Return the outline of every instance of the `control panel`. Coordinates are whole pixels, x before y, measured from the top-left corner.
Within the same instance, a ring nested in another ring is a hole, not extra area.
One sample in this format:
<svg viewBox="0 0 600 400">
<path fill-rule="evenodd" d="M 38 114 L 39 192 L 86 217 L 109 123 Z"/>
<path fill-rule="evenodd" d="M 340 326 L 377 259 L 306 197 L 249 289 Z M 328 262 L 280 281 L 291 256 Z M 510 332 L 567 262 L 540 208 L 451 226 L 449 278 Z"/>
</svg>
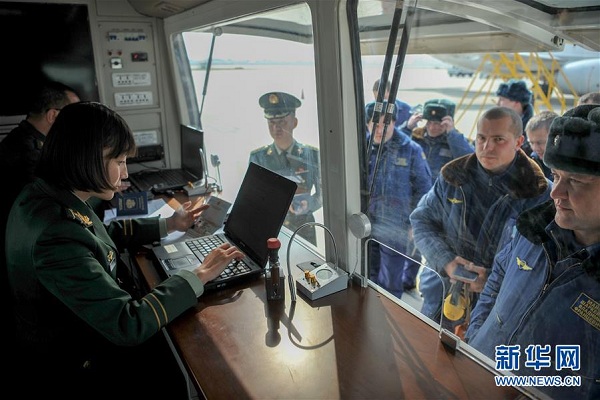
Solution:
<svg viewBox="0 0 600 400">
<path fill-rule="evenodd" d="M 102 63 L 107 93 L 107 100 L 113 102 L 112 106 L 117 110 L 133 110 L 160 107 L 159 101 L 157 79 L 157 73 L 152 25 L 148 23 L 127 22 L 127 23 L 112 22 L 99 24 L 101 37 L 103 38 L 102 49 L 104 58 Z"/>
<path fill-rule="evenodd" d="M 119 21 L 99 22 L 99 37 L 101 38 L 103 102 L 116 111 L 124 118 L 133 132 L 138 150 L 138 155 L 129 159 L 130 172 L 135 172 L 140 168 L 147 167 L 149 162 L 154 162 L 153 167 L 163 168 L 166 164 L 163 133 L 165 132 L 164 124 L 165 120 L 161 106 L 159 89 L 160 70 L 157 64 L 157 50 L 154 38 L 154 28 L 152 22 Z"/>
</svg>

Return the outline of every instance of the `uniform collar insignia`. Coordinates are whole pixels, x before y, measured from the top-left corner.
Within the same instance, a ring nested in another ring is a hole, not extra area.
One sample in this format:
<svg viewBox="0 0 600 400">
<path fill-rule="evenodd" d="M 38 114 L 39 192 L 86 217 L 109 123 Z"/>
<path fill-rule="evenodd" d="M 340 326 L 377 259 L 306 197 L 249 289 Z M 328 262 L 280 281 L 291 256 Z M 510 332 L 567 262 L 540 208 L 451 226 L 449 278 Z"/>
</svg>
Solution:
<svg viewBox="0 0 600 400">
<path fill-rule="evenodd" d="M 267 155 L 271 155 L 273 152 L 273 150 L 270 146 L 267 151 Z"/>
<path fill-rule="evenodd" d="M 463 203 L 463 201 L 459 199 L 455 198 L 448 198 L 448 201 L 453 204 L 459 204 Z"/>
<path fill-rule="evenodd" d="M 529 271 L 533 269 L 524 261 L 517 257 L 516 259 L 518 268 L 525 271 Z"/>
<path fill-rule="evenodd" d="M 109 263 L 112 263 L 115 258 L 115 253 L 111 250 L 110 250 L 107 255 L 107 259 Z"/>
<path fill-rule="evenodd" d="M 67 216 L 68 218 L 78 222 L 83 226 L 87 228 L 92 226 L 93 224 L 91 220 L 87 215 L 83 215 L 83 214 L 75 210 L 71 209 L 67 209 Z"/>
</svg>

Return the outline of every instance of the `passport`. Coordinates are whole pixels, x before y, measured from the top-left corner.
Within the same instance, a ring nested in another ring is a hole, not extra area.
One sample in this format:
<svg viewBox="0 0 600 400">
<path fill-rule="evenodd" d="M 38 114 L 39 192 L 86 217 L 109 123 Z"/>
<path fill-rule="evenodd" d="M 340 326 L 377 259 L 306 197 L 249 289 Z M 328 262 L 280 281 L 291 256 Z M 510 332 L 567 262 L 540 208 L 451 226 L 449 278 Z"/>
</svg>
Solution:
<svg viewBox="0 0 600 400">
<path fill-rule="evenodd" d="M 116 212 L 117 216 L 148 214 L 148 194 L 144 191 L 139 192 L 127 193 L 115 193 L 116 203 Z"/>
</svg>

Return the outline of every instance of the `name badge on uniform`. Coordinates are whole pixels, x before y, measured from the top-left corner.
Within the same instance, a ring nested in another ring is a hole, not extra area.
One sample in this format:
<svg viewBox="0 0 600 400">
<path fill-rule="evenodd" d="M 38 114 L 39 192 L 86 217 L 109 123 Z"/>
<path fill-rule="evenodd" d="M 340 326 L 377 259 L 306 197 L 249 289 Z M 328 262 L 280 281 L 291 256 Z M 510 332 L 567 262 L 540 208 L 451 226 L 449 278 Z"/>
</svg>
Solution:
<svg viewBox="0 0 600 400">
<path fill-rule="evenodd" d="M 452 155 L 449 149 L 445 148 L 441 148 L 439 154 L 440 156 L 447 157 L 451 158 L 452 156 Z"/>
<path fill-rule="evenodd" d="M 396 159 L 395 164 L 395 165 L 402 166 L 408 166 L 408 162 L 406 158 L 400 157 Z"/>
</svg>

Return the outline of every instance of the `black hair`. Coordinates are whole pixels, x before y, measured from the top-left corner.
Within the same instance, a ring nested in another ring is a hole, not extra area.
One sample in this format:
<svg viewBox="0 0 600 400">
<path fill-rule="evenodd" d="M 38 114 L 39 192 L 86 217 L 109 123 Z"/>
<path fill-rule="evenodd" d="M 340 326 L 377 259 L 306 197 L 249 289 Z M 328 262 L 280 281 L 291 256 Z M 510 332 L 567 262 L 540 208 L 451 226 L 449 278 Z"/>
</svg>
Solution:
<svg viewBox="0 0 600 400">
<path fill-rule="evenodd" d="M 36 175 L 51 183 L 65 189 L 98 192 L 116 189 L 108 179 L 104 152 L 108 150 L 106 158 L 113 159 L 125 154 L 130 155 L 135 154 L 136 148 L 132 132 L 123 118 L 114 111 L 99 103 L 91 102 L 71 103 L 63 108 L 50 130 L 45 141 L 36 171 Z"/>
<path fill-rule="evenodd" d="M 61 110 L 65 106 L 71 102 L 68 96 L 70 92 L 76 95 L 76 91 L 72 88 L 62 83 L 55 81 L 47 81 L 34 93 L 29 108 L 29 115 L 37 115 L 46 113 L 49 110 L 54 108 Z"/>
</svg>

